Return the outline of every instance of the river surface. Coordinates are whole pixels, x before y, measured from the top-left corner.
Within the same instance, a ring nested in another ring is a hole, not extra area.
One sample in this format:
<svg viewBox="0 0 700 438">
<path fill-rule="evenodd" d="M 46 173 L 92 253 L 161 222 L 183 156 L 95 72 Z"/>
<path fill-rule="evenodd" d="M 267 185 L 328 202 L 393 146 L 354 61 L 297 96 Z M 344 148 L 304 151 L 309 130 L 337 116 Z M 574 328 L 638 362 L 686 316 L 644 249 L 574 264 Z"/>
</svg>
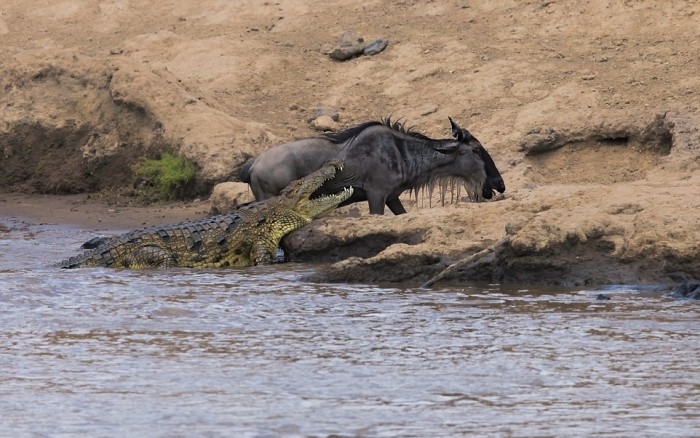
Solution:
<svg viewBox="0 0 700 438">
<path fill-rule="evenodd" d="M 330 437 L 581 436 L 700 436 L 700 302 L 671 299 L 655 287 L 614 286 L 599 290 L 563 290 L 494 285 L 441 287 L 433 289 L 354 284 L 312 284 L 299 279 L 314 266 L 287 264 L 248 269 L 127 271 L 96 268 L 61 271 L 50 264 L 79 252 L 77 246 L 95 235 L 94 231 L 58 225 L 36 225 L 0 215 L 0 436 L 25 437 L 64 436 L 99 437 Z M 596 299 L 602 292 L 608 300 Z"/>
</svg>

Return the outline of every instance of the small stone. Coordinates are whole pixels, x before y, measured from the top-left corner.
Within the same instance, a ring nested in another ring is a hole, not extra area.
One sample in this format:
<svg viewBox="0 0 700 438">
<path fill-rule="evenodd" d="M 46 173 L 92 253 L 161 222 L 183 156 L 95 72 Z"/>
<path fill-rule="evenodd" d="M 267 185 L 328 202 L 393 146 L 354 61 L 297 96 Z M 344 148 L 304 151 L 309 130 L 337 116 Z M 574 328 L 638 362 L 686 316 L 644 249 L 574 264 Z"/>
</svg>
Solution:
<svg viewBox="0 0 700 438">
<path fill-rule="evenodd" d="M 376 38 L 368 43 L 365 47 L 363 51 L 363 55 L 375 55 L 383 51 L 388 45 L 388 40 L 385 38 Z"/>
<path fill-rule="evenodd" d="M 210 199 L 211 207 L 210 214 L 223 214 L 232 212 L 239 206 L 247 202 L 255 200 L 247 184 L 240 182 L 224 182 L 214 186 Z"/>
<path fill-rule="evenodd" d="M 338 123 L 335 122 L 330 116 L 326 115 L 322 115 L 311 122 L 312 126 L 318 131 L 324 132 L 331 131 L 337 131 L 339 127 Z"/>
<path fill-rule="evenodd" d="M 362 54 L 365 47 L 364 38 L 360 35 L 351 31 L 347 31 L 342 33 L 336 46 L 330 54 L 331 58 L 336 60 L 343 61 Z"/>
<path fill-rule="evenodd" d="M 339 122 L 339 113 L 337 109 L 333 107 L 329 106 L 320 106 L 314 110 L 314 118 L 318 118 L 322 116 L 328 116 L 332 118 L 334 122 Z"/>
<path fill-rule="evenodd" d="M 430 103 L 424 105 L 419 109 L 421 117 L 422 116 L 426 116 L 437 112 L 438 110 L 439 109 L 437 105 L 431 104 Z"/>
</svg>

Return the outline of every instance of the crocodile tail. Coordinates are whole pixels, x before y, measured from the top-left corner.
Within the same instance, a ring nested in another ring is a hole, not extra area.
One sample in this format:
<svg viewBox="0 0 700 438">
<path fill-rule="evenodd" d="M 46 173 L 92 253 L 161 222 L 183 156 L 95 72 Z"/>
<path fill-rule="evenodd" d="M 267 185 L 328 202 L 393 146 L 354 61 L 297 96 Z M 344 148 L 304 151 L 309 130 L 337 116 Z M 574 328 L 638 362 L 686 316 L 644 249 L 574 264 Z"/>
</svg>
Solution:
<svg viewBox="0 0 700 438">
<path fill-rule="evenodd" d="M 248 160 L 247 160 L 241 167 L 239 171 L 239 180 L 245 183 L 250 183 L 250 170 L 255 159 L 256 158 L 252 158 Z"/>
</svg>

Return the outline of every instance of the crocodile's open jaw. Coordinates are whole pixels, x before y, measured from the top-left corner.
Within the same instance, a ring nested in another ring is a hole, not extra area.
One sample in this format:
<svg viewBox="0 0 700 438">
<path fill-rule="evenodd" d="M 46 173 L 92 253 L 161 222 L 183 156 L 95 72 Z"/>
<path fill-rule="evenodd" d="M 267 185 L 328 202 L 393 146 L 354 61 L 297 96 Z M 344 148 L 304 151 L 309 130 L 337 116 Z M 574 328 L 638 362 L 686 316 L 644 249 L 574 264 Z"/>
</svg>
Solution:
<svg viewBox="0 0 700 438">
<path fill-rule="evenodd" d="M 280 196 L 291 198 L 298 197 L 297 202 L 297 213 L 311 219 L 324 214 L 336 208 L 338 205 L 351 197 L 353 193 L 353 187 L 344 188 L 341 192 L 333 194 L 312 197 L 317 190 L 327 181 L 335 177 L 336 173 L 342 169 L 342 163 L 339 159 L 328 162 L 318 170 L 301 180 L 294 181 L 286 188 L 282 192 Z"/>
<path fill-rule="evenodd" d="M 328 195 L 314 196 L 317 190 L 327 181 L 335 177 L 336 173 L 343 169 L 342 161 L 338 160 L 334 160 L 326 163 L 321 168 L 304 178 L 293 182 L 280 193 L 281 197 L 293 198 L 296 197 L 296 213 L 307 218 L 309 220 L 322 215 L 336 208 L 338 205 L 352 196 L 353 191 L 352 187 L 344 188 L 341 192 Z"/>
<path fill-rule="evenodd" d="M 307 200 L 308 204 L 304 205 L 304 211 L 313 218 L 318 217 L 336 208 L 340 204 L 352 196 L 354 189 L 351 187 L 346 187 L 339 193 L 328 195 L 324 195 Z"/>
</svg>

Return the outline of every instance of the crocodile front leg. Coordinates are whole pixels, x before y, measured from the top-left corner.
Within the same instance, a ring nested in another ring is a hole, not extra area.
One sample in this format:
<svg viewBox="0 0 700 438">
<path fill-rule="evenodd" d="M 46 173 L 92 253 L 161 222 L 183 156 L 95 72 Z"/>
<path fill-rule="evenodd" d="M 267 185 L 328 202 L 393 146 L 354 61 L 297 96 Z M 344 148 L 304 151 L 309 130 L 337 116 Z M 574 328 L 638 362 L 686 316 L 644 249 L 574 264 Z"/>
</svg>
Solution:
<svg viewBox="0 0 700 438">
<path fill-rule="evenodd" d="M 273 264 L 276 253 L 276 246 L 274 251 L 270 250 L 268 245 L 264 242 L 256 242 L 251 249 L 251 259 L 254 265 L 262 265 Z"/>
</svg>

